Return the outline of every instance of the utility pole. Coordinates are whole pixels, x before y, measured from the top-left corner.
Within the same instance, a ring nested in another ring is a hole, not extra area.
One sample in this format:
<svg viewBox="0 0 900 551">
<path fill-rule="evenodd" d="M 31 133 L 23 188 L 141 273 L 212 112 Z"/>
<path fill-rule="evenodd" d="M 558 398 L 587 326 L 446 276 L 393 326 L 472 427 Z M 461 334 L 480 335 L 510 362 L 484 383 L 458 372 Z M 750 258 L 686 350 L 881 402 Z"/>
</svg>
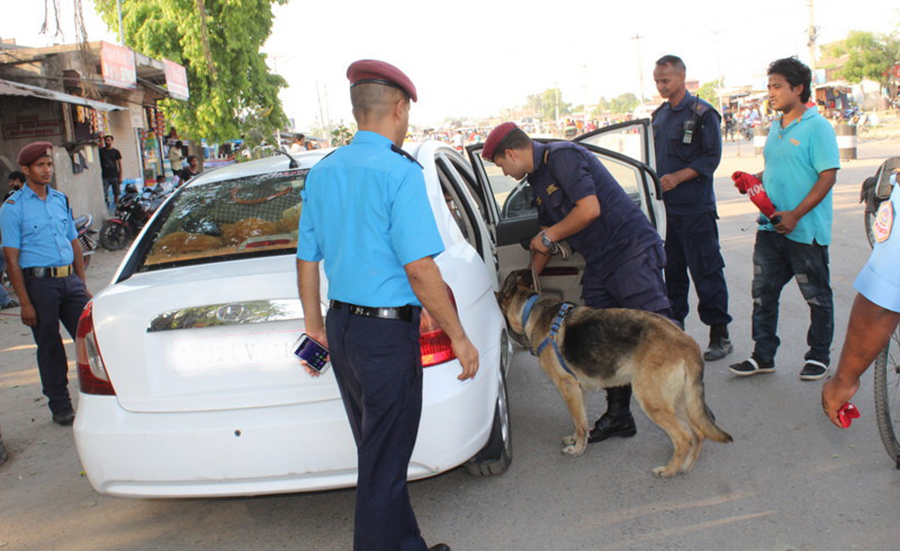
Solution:
<svg viewBox="0 0 900 551">
<path fill-rule="evenodd" d="M 121 0 L 116 0 L 117 13 L 118 17 L 119 33 L 119 41 L 121 46 L 125 46 L 125 38 L 123 22 L 123 15 L 121 5 Z"/>
<path fill-rule="evenodd" d="M 814 18 L 814 0 L 808 0 L 809 15 L 808 43 L 810 58 L 810 62 L 809 66 L 812 73 L 812 88 L 815 89 L 816 77 L 816 47 L 818 36 L 818 29 L 815 25 Z M 812 95 L 813 102 L 815 100 L 814 93 Z"/>
<path fill-rule="evenodd" d="M 638 34 L 630 38 L 636 41 L 638 62 L 639 81 L 640 89 L 639 96 L 642 106 L 645 102 L 644 89 L 645 89 L 644 80 L 643 65 L 641 48 L 641 44 L 640 42 L 644 37 Z"/>
</svg>

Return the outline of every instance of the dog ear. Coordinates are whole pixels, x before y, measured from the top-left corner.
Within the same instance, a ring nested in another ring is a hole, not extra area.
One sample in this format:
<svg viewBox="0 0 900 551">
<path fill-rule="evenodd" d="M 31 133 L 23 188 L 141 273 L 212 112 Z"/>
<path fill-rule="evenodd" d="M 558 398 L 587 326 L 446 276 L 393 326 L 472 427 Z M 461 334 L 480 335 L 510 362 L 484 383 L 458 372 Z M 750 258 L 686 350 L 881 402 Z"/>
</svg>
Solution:
<svg viewBox="0 0 900 551">
<path fill-rule="evenodd" d="M 527 289 L 534 289 L 534 279 L 532 270 L 517 270 L 518 278 L 517 284 Z"/>
</svg>

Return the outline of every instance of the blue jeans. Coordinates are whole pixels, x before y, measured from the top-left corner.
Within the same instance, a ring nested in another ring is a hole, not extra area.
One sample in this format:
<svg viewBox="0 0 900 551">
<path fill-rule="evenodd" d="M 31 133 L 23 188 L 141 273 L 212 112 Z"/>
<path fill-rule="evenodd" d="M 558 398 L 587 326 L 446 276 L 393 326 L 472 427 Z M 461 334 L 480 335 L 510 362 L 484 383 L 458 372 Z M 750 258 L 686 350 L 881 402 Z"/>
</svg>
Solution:
<svg viewBox="0 0 900 551">
<path fill-rule="evenodd" d="M 777 335 L 778 310 L 780 293 L 790 279 L 796 278 L 800 291 L 810 308 L 810 324 L 807 334 L 808 351 L 805 356 L 805 360 L 815 360 L 829 366 L 834 327 L 834 316 L 833 299 L 830 280 L 828 246 L 797 243 L 774 231 L 757 231 L 753 258 L 754 274 L 752 285 L 753 308 L 752 327 L 752 337 L 755 343 L 754 356 L 763 362 L 773 362 L 780 341 Z"/>
</svg>

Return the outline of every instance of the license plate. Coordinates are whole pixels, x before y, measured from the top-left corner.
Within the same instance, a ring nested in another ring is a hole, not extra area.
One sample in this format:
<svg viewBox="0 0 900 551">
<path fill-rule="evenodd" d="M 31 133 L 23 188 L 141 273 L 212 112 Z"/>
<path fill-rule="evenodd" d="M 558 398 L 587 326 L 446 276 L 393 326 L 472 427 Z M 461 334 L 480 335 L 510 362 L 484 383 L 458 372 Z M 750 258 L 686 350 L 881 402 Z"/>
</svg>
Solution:
<svg viewBox="0 0 900 551">
<path fill-rule="evenodd" d="M 169 363 L 174 373 L 187 375 L 213 373 L 253 371 L 282 371 L 290 369 L 299 369 L 299 361 L 293 353 L 293 347 L 298 335 L 299 331 L 280 331 L 282 332 L 248 333 L 174 339 L 169 349 Z"/>
</svg>

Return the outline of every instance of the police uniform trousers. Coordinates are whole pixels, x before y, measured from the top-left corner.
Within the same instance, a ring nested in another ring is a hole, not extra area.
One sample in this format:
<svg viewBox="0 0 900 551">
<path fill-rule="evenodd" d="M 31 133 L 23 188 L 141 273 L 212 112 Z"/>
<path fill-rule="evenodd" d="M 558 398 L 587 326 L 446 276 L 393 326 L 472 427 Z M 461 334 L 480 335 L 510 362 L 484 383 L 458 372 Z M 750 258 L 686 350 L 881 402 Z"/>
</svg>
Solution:
<svg viewBox="0 0 900 551">
<path fill-rule="evenodd" d="M 74 341 L 80 315 L 89 300 L 84 283 L 77 275 L 70 275 L 64 278 L 42 277 L 34 277 L 26 275 L 25 280 L 26 291 L 36 311 L 37 325 L 31 328 L 37 348 L 37 359 L 44 395 L 48 398 L 50 411 L 54 413 L 67 411 L 72 407 L 68 387 L 67 358 L 60 332 L 60 321 Z"/>
<path fill-rule="evenodd" d="M 689 312 L 688 298 L 690 285 L 688 270 L 694 282 L 699 301 L 698 306 L 698 313 L 701 320 L 705 325 L 728 324 L 733 320 L 728 313 L 728 295 L 726 281 L 724 275 L 724 262 L 720 249 L 716 215 L 713 211 L 688 215 L 667 215 L 667 226 L 665 248 L 667 260 L 665 276 L 668 295 L 672 303 L 675 318 L 682 326 Z"/>
<path fill-rule="evenodd" d="M 666 264 L 666 256 L 661 243 L 648 247 L 636 254 L 626 254 L 629 258 L 622 261 L 615 260 L 615 267 L 602 274 L 588 262 L 582 282 L 583 288 L 583 298 L 585 305 L 595 308 L 627 308 L 643 310 L 660 314 L 675 321 L 663 278 L 663 269 Z"/>
<path fill-rule="evenodd" d="M 427 547 L 420 533 L 407 491 L 407 469 L 416 440 L 422 408 L 422 372 L 419 341 L 420 310 L 416 307 L 411 321 L 380 319 L 350 314 L 348 309 L 331 309 L 327 313 L 326 326 L 331 360 L 358 451 L 358 473 L 355 516 L 354 551 L 425 551 Z"/>
</svg>

